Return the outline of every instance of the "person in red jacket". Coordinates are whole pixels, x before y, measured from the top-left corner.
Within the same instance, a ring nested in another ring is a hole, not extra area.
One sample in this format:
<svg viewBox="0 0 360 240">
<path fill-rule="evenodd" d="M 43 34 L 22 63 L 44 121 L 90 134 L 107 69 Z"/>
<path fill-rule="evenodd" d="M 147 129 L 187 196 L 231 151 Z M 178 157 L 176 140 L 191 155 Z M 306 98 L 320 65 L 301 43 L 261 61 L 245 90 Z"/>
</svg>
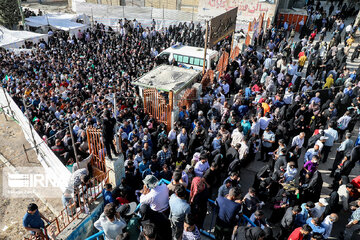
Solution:
<svg viewBox="0 0 360 240">
<path fill-rule="evenodd" d="M 310 226 L 306 224 L 301 227 L 296 228 L 291 234 L 288 239 L 289 240 L 302 240 L 304 237 L 305 236 L 311 233 L 312 230 Z"/>
</svg>

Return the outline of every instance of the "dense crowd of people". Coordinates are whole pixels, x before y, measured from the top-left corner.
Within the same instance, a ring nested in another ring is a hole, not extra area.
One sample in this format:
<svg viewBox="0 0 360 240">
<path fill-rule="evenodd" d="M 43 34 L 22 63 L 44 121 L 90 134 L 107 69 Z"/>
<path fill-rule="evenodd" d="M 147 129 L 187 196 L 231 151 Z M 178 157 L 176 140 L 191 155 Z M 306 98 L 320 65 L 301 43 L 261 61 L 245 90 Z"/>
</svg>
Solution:
<svg viewBox="0 0 360 240">
<path fill-rule="evenodd" d="M 295 41 L 295 28 L 283 20 L 260 33 L 258 39 L 229 64 L 225 73 L 204 88 L 200 98 L 192 101 L 189 107 L 183 106 L 172 129 L 167 133 L 165 124 L 158 124 L 154 118 L 145 114 L 138 91 L 130 82 L 156 66 L 156 54 L 177 42 L 198 46 L 203 46 L 203 30 L 192 23 L 179 25 L 156 31 L 154 22 L 151 29 L 143 29 L 138 21 L 119 20 L 119 34 L 100 24 L 71 38 L 65 32 L 49 31 L 49 43 L 41 42 L 33 55 L 22 54 L 18 56 L 2 50 L 0 55 L 3 84 L 59 158 L 73 173 L 63 200 L 65 206 L 71 202 L 74 188 L 88 185 L 90 172 L 87 166 L 92 156 L 88 152 L 85 130 L 90 126 L 102 129 L 106 155 L 111 159 L 122 152 L 125 160 L 125 176 L 119 186 L 106 185 L 103 194 L 105 205 L 104 212 L 95 224 L 96 229 L 104 231 L 106 239 L 185 239 L 200 239 L 200 231 L 207 228 L 205 221 L 208 212 L 216 213 L 214 233 L 216 239 L 280 239 L 329 239 L 333 226 L 343 215 L 352 213 L 340 238 L 349 240 L 360 227 L 360 176 L 350 178 L 350 174 L 360 158 L 360 140 L 352 141 L 360 113 L 360 66 L 355 69 L 348 68 L 347 60 L 353 61 L 359 57 L 359 46 L 350 57 L 357 27 L 352 23 L 345 26 L 345 19 L 355 11 L 342 3 L 327 10 L 318 3 L 308 6 L 310 21 L 301 25 L 299 41 Z M 262 161 L 252 186 L 242 193 L 240 174 L 250 162 Z M 333 180 L 331 194 L 326 198 L 320 197 L 323 186 L 323 175 L 318 168 L 331 160 L 330 176 Z M 70 132 L 67 127 L 68 119 L 74 123 L 72 131 L 76 138 L 76 145 L 81 161 L 81 167 L 75 167 Z M 220 53 L 229 50 L 230 38 L 216 46 Z M 112 141 L 121 137 L 121 147 L 116 147 Z M 324 40 L 327 33 L 333 36 L 328 44 Z M 335 154 L 335 160 L 330 159 L 329 154 Z M 249 217 L 250 222 L 244 221 L 244 216 Z M 140 204 L 137 215 L 135 205 Z M 27 213 L 36 212 L 33 207 Z M 216 199 L 210 204 L 207 199 Z"/>
</svg>

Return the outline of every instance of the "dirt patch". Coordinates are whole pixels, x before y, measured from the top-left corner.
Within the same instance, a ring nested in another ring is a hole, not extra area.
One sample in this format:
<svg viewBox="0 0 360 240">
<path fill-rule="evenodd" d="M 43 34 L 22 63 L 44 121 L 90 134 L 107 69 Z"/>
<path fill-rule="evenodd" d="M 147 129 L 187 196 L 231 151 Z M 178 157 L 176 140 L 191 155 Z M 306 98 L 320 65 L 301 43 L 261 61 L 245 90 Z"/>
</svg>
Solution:
<svg viewBox="0 0 360 240">
<path fill-rule="evenodd" d="M 35 196 L 32 198 L 7 198 L 3 196 L 3 177 L 2 170 L 7 166 L 0 160 L 0 219 L 0 240 L 14 239 L 14 240 L 24 239 L 22 238 L 28 234 L 22 225 L 22 218 L 26 212 L 27 206 L 31 202 L 36 203 L 39 207 L 39 211 L 43 213 L 48 219 L 53 219 L 55 215 L 53 213 L 49 208 L 54 209 L 58 212 L 62 209 L 61 199 L 45 199 L 41 200 Z M 7 122 L 4 116 L 0 111 L 0 152 L 10 164 L 16 168 L 21 167 L 41 167 L 41 164 L 37 161 L 36 153 L 33 149 L 28 151 L 27 152 L 29 160 L 28 161 L 23 149 L 23 144 L 27 150 L 32 147 L 30 145 L 27 141 L 24 136 L 20 126 L 15 121 L 8 117 L 8 121 Z M 44 201 L 48 203 L 45 206 Z"/>
</svg>

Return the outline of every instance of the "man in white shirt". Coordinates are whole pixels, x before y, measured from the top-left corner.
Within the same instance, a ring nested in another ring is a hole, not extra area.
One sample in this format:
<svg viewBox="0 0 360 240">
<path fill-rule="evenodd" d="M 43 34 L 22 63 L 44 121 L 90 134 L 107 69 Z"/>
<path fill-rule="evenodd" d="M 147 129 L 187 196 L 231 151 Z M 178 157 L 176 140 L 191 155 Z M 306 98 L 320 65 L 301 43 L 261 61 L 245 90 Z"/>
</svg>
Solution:
<svg viewBox="0 0 360 240">
<path fill-rule="evenodd" d="M 283 99 L 284 103 L 288 105 L 291 105 L 293 101 L 294 92 L 293 94 L 292 89 L 292 87 L 289 87 L 285 93 Z"/>
<path fill-rule="evenodd" d="M 260 124 L 256 117 L 253 117 L 252 120 L 251 130 L 249 131 L 251 131 L 250 134 L 252 136 L 259 136 L 260 130 Z"/>
<path fill-rule="evenodd" d="M 297 149 L 301 149 L 304 143 L 305 134 L 306 133 L 302 132 L 301 133 L 293 138 L 292 143 L 292 147 L 296 147 Z"/>
<path fill-rule="evenodd" d="M 231 146 L 235 148 L 236 145 L 241 143 L 242 139 L 244 138 L 244 136 L 242 132 L 242 127 L 240 123 L 239 123 L 238 127 L 233 130 L 231 137 L 232 141 L 231 142 Z"/>
<path fill-rule="evenodd" d="M 88 164 L 91 160 L 93 156 L 93 154 L 90 154 L 86 159 L 78 161 L 80 162 L 78 163 L 74 163 L 72 170 L 72 172 L 74 172 L 79 169 L 84 168 L 88 169 Z"/>
<path fill-rule="evenodd" d="M 314 84 L 314 80 L 316 79 L 314 75 L 314 72 L 309 73 L 311 74 L 305 79 L 312 85 Z"/>
<path fill-rule="evenodd" d="M 260 117 L 259 121 L 260 127 L 261 130 L 265 131 L 265 130 L 268 126 L 270 122 L 273 118 L 273 117 L 270 113 L 266 113 L 264 117 Z M 259 115 L 261 115 L 260 113 Z"/>
<path fill-rule="evenodd" d="M 346 112 L 343 116 L 339 118 L 337 122 L 339 130 L 340 130 L 339 133 L 340 134 L 339 138 L 340 140 L 342 139 L 345 132 L 351 119 L 350 114 L 349 110 L 348 112 L 347 110 Z"/>
<path fill-rule="evenodd" d="M 142 195 L 140 197 L 140 203 L 143 204 L 148 204 L 152 210 L 160 212 L 162 212 L 166 211 L 169 207 L 169 191 L 166 184 L 158 184 L 159 182 L 157 178 L 155 176 L 151 175 L 147 175 L 143 181 L 144 185 L 143 189 L 141 191 Z"/>
<path fill-rule="evenodd" d="M 293 61 L 288 65 L 287 72 L 291 77 L 291 79 L 293 75 L 294 76 L 298 69 L 298 67 L 295 62 L 296 61 Z"/>
<path fill-rule="evenodd" d="M 117 211 L 115 210 L 115 206 L 113 203 L 109 203 L 104 207 L 104 211 L 100 216 L 98 220 L 94 223 L 94 227 L 98 230 L 100 231 L 104 231 L 105 235 L 105 240 L 113 240 L 117 239 L 117 237 L 123 233 L 123 229 L 127 226 L 126 222 L 119 216 L 117 216 Z"/>
<path fill-rule="evenodd" d="M 354 188 L 354 186 L 350 183 L 346 184 L 342 184 L 339 188 L 337 192 L 339 196 L 339 204 L 343 206 L 343 210 L 346 211 L 348 211 L 349 207 L 349 201 L 350 193 Z"/>
</svg>

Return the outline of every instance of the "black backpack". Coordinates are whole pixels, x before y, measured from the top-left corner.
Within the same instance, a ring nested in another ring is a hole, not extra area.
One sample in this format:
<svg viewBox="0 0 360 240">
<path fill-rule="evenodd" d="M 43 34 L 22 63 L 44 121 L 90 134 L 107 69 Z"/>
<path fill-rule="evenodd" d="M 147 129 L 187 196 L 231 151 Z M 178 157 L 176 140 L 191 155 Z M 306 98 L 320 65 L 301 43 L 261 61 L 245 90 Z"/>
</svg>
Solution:
<svg viewBox="0 0 360 240">
<path fill-rule="evenodd" d="M 324 136 L 324 130 L 320 135 L 320 133 L 316 135 L 310 137 L 308 141 L 308 148 L 313 148 L 316 142 L 323 136 Z"/>
</svg>

